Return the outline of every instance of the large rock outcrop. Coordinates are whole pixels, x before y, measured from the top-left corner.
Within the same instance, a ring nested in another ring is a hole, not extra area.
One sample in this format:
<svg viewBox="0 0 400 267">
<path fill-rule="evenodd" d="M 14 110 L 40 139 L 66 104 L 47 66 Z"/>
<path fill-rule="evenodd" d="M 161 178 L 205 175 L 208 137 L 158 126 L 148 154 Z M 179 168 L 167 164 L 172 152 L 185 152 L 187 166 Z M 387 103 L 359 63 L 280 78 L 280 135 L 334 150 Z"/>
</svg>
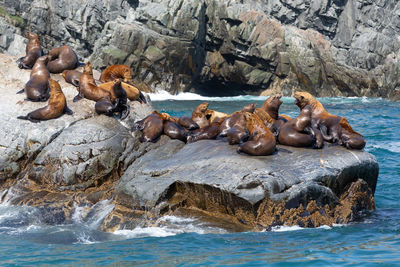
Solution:
<svg viewBox="0 0 400 267">
<path fill-rule="evenodd" d="M 52 75 L 54 79 L 59 80 L 69 106 L 74 112 L 73 116 L 64 115 L 58 119 L 34 123 L 16 118 L 46 104 L 24 101 L 24 95 L 14 94 L 29 80 L 29 70 L 18 70 L 13 58 L 0 54 L 0 93 L 5 101 L 1 104 L 0 130 L 0 194 L 2 202 L 14 205 L 29 205 L 37 208 L 39 218 L 42 223 L 57 224 L 71 222 L 77 209 L 84 210 L 82 220 L 97 213 L 105 214 L 99 220 L 100 229 L 106 231 L 152 225 L 163 215 L 193 216 L 219 227 L 235 231 L 268 229 L 276 225 L 296 225 L 310 227 L 355 221 L 361 218 L 362 211 L 374 209 L 374 195 L 378 174 L 378 165 L 374 156 L 366 152 L 348 150 L 342 147 L 326 147 L 321 150 L 304 149 L 280 146 L 274 155 L 263 157 L 254 157 L 236 154 L 236 147 L 222 140 L 205 140 L 189 144 L 163 136 L 155 143 L 139 143 L 140 132 L 130 132 L 133 123 L 151 113 L 152 109 L 150 105 L 131 102 L 131 114 L 122 122 L 110 117 L 95 115 L 94 102 L 86 100 L 72 103 L 76 88 L 65 83 L 60 75 Z"/>
<path fill-rule="evenodd" d="M 294 88 L 300 88 L 319 96 L 363 96 L 400 98 L 399 52 L 400 46 L 396 37 L 400 31 L 400 4 L 392 0 L 372 1 L 351 0 L 335 1 L 288 1 L 284 0 L 262 1 L 251 0 L 247 1 L 194 0 L 152 1 L 121 0 L 115 1 L 48 1 L 38 0 L 22 1 L 2 0 L 0 5 L 4 11 L 0 23 L 0 49 L 15 54 L 21 46 L 22 31 L 29 30 L 37 32 L 43 45 L 47 50 L 62 44 L 69 44 L 76 50 L 82 59 L 86 58 L 92 60 L 97 68 L 102 69 L 111 64 L 127 64 L 134 70 L 137 84 L 144 90 L 166 90 L 172 93 L 191 91 L 208 95 L 264 94 L 273 91 L 280 91 L 289 96 Z"/>
</svg>

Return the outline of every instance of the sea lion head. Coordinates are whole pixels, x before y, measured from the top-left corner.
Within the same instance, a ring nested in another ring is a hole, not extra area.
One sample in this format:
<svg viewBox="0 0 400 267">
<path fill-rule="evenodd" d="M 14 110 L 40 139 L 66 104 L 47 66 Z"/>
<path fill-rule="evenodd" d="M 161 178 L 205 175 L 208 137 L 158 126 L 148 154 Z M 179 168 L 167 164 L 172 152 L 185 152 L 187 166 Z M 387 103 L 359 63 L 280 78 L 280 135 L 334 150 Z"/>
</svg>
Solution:
<svg viewBox="0 0 400 267">
<path fill-rule="evenodd" d="M 61 87 L 59 83 L 56 80 L 49 78 L 49 86 L 52 92 L 53 90 L 56 91 L 61 91 Z"/>
<path fill-rule="evenodd" d="M 207 111 L 209 104 L 208 102 L 205 102 L 197 106 L 196 110 L 199 112 L 204 113 Z"/>
<path fill-rule="evenodd" d="M 129 68 L 126 68 L 123 73 L 123 77 L 125 81 L 127 81 L 131 79 L 132 78 L 131 71 Z"/>
<path fill-rule="evenodd" d="M 87 74 L 93 75 L 93 73 L 92 66 L 90 61 L 89 61 L 85 63 L 84 69 L 84 73 Z"/>
<path fill-rule="evenodd" d="M 39 62 L 39 63 L 47 65 L 48 61 L 49 63 L 49 59 L 48 55 L 44 55 L 46 56 L 42 56 L 37 59 L 36 63 Z"/>
<path fill-rule="evenodd" d="M 38 35 L 35 33 L 30 32 L 26 32 L 25 36 L 30 40 L 31 39 L 38 39 Z"/>
<path fill-rule="evenodd" d="M 268 106 L 273 107 L 279 109 L 280 105 L 284 102 L 281 99 L 282 95 L 281 94 L 278 94 L 274 95 L 270 97 L 266 100 L 266 103 L 268 103 Z"/>
<path fill-rule="evenodd" d="M 298 106 L 301 110 L 302 109 L 308 105 L 312 104 L 312 102 L 314 99 L 314 98 L 311 94 L 307 92 L 301 91 L 302 92 L 297 92 L 293 95 L 295 99 L 295 100 L 294 104 Z"/>
<path fill-rule="evenodd" d="M 249 104 L 243 107 L 242 110 L 243 112 L 247 112 L 252 113 L 255 111 L 257 105 L 256 103 L 253 103 Z"/>
</svg>

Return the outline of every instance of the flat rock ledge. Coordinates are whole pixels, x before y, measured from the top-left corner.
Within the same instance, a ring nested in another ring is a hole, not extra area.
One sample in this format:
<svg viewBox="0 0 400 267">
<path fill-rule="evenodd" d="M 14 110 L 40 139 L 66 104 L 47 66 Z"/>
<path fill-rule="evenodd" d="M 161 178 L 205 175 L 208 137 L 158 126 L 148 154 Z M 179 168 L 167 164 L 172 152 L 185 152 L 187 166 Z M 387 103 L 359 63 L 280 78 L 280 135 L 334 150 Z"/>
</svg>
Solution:
<svg viewBox="0 0 400 267">
<path fill-rule="evenodd" d="M 182 142 L 162 136 L 157 143 L 141 143 L 137 140 L 141 133 L 129 131 L 133 122 L 151 113 L 152 106 L 131 102 L 131 114 L 125 121 L 94 114 L 94 102 L 84 100 L 73 104 L 72 99 L 76 92 L 74 87 L 65 83 L 59 74 L 52 77 L 59 81 L 74 115 L 34 124 L 15 118 L 47 104 L 24 101 L 25 96 L 14 94 L 29 80 L 29 71 L 19 70 L 11 57 L 0 54 L 0 91 L 3 101 L 0 110 L 0 191 L 1 202 L 12 205 L 25 205 L 37 207 L 41 223 L 56 224 L 73 223 L 76 210 L 80 210 L 81 219 L 83 223 L 94 216 L 100 217 L 99 230 L 108 231 L 155 225 L 160 217 L 168 215 L 197 217 L 206 223 L 233 231 L 251 231 L 266 230 L 279 225 L 298 225 L 304 227 L 317 227 L 323 225 L 342 224 L 359 220 L 367 212 L 375 209 L 374 196 L 379 168 L 375 157 L 367 152 L 350 150 L 337 146 L 327 146 L 323 149 L 317 150 L 280 146 L 274 155 L 262 157 L 253 157 L 236 153 L 236 146 L 229 146 L 225 140 L 205 140 L 186 145 Z"/>
</svg>

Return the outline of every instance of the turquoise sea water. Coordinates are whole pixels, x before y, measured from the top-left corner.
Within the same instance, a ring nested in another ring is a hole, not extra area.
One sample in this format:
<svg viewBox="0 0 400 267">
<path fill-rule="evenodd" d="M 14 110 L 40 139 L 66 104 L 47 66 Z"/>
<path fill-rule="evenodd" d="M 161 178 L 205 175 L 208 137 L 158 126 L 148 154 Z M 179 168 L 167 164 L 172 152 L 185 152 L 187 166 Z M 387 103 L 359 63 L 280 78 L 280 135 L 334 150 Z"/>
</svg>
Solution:
<svg viewBox="0 0 400 267">
<path fill-rule="evenodd" d="M 322 98 L 321 101 L 329 112 L 346 117 L 354 129 L 362 133 L 367 139 L 367 145 L 365 150 L 375 155 L 379 163 L 380 171 L 375 197 L 377 210 L 368 215 L 360 222 L 332 227 L 323 227 L 316 229 L 304 229 L 297 227 L 285 227 L 275 228 L 272 232 L 230 233 L 205 225 L 195 219 L 171 217 L 165 218 L 165 226 L 146 228 L 140 228 L 130 231 L 121 231 L 114 233 L 105 233 L 95 230 L 110 209 L 109 202 L 99 203 L 98 212 L 85 221 L 80 220 L 79 209 L 74 216 L 74 224 L 53 226 L 43 225 L 34 208 L 0 205 L 0 266 L 40 265 L 45 264 L 117 266 L 124 265 L 128 266 L 139 265 L 187 266 L 222 265 L 244 266 L 287 265 L 340 266 L 357 264 L 363 266 L 373 265 L 388 266 L 400 265 L 400 107 L 400 103 L 379 99 L 357 98 Z M 240 109 L 246 104 L 256 102 L 260 105 L 265 98 L 248 96 L 229 98 L 203 98 L 191 95 L 187 95 L 181 98 L 200 100 L 169 100 L 152 102 L 156 109 L 178 116 L 189 115 L 195 106 L 206 100 L 210 103 L 210 108 L 229 113 Z M 293 104 L 294 98 L 285 98 L 280 112 L 295 117 L 298 113 L 298 108 Z M 162 97 L 153 95 L 153 100 Z"/>
</svg>

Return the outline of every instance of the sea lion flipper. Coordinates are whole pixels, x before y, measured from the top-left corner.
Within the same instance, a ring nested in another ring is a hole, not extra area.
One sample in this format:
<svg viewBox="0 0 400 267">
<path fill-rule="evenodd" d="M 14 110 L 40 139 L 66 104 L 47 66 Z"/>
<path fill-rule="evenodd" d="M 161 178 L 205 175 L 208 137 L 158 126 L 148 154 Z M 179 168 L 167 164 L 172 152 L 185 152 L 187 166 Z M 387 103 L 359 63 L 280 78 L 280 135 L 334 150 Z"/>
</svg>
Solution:
<svg viewBox="0 0 400 267">
<path fill-rule="evenodd" d="M 64 112 L 68 115 L 73 115 L 73 111 L 66 105 L 64 109 Z"/>
<path fill-rule="evenodd" d="M 72 83 L 75 87 L 79 87 L 79 81 L 80 80 L 74 79 L 71 81 Z"/>
<path fill-rule="evenodd" d="M 30 117 L 29 114 L 26 116 L 18 116 L 17 119 L 28 120 L 31 122 L 35 123 L 39 123 L 40 121 L 41 120 L 37 120 Z"/>
<path fill-rule="evenodd" d="M 22 89 L 15 94 L 21 94 L 25 92 L 25 89 L 26 88 Z"/>
<path fill-rule="evenodd" d="M 28 120 L 28 116 L 18 116 L 17 119 L 26 120 Z"/>
<path fill-rule="evenodd" d="M 73 102 L 76 102 L 84 98 L 83 97 L 80 93 L 74 97 Z"/>
<path fill-rule="evenodd" d="M 138 100 L 142 105 L 143 103 L 146 104 L 147 102 L 146 98 L 140 90 L 139 91 L 139 96 Z"/>
<path fill-rule="evenodd" d="M 129 115 L 130 111 L 130 106 L 128 105 L 124 106 L 127 107 L 122 111 L 120 113 L 120 120 L 123 120 Z"/>
</svg>

